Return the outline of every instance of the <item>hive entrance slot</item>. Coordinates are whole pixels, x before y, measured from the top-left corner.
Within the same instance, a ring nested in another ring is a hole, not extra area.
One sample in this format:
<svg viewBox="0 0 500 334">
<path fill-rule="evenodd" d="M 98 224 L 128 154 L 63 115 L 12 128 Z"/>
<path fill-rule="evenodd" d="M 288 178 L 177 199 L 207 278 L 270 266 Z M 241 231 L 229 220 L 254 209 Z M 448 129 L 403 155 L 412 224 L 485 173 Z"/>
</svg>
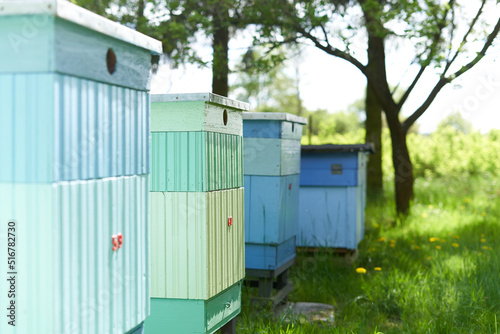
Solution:
<svg viewBox="0 0 500 334">
<path fill-rule="evenodd" d="M 106 62 L 107 68 L 109 73 L 112 74 L 114 73 L 116 69 L 116 65 L 117 61 L 116 56 L 114 52 L 111 48 L 109 48 L 106 55 Z"/>
<path fill-rule="evenodd" d="M 223 113 L 223 123 L 226 127 L 228 119 L 227 110 L 225 109 Z"/>
</svg>

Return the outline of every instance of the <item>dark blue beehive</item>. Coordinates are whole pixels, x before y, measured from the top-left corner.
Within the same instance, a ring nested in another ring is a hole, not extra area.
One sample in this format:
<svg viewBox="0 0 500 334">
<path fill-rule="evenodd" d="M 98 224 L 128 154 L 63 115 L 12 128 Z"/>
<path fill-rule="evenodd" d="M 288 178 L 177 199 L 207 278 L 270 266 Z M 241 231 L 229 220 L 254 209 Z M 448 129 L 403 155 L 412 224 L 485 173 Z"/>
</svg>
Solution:
<svg viewBox="0 0 500 334">
<path fill-rule="evenodd" d="M 368 159 L 368 154 L 374 150 L 371 144 L 346 145 L 311 145 L 302 147 L 300 184 L 299 233 L 297 239 L 297 247 L 325 247 L 351 249 L 356 249 L 359 243 L 364 238 L 364 212 L 366 200 L 366 166 Z"/>
</svg>

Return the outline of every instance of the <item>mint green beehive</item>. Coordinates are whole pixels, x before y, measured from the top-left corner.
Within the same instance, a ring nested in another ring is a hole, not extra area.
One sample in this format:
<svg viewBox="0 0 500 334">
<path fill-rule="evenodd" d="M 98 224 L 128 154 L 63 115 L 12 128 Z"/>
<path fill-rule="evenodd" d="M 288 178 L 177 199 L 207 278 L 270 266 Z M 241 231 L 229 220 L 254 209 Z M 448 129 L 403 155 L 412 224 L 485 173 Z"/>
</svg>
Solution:
<svg viewBox="0 0 500 334">
<path fill-rule="evenodd" d="M 232 319 L 241 311 L 241 282 L 244 277 L 244 206 L 242 150 L 242 111 L 249 109 L 247 104 L 225 98 L 209 93 L 204 94 L 152 95 L 151 131 L 152 143 L 152 172 L 150 197 L 151 207 L 151 315 L 146 322 L 146 331 L 153 333 L 213 333 Z"/>
<path fill-rule="evenodd" d="M 0 249 L 0 262 L 7 265 L 7 222 L 16 222 L 16 265 L 12 271 L 16 271 L 16 327 L 8 325 L 5 315 L 0 323 L 0 333 L 80 333 L 84 334 L 107 333 L 119 334 L 140 331 L 149 312 L 148 184 L 149 180 L 149 89 L 151 53 L 162 53 L 160 42 L 83 9 L 67 1 L 57 0 L 19 1 L 0 1 Z M 9 287 L 4 276 L 0 281 L 0 301 L 4 308 Z M 113 251 L 112 236 L 123 234 L 122 246 Z"/>
</svg>

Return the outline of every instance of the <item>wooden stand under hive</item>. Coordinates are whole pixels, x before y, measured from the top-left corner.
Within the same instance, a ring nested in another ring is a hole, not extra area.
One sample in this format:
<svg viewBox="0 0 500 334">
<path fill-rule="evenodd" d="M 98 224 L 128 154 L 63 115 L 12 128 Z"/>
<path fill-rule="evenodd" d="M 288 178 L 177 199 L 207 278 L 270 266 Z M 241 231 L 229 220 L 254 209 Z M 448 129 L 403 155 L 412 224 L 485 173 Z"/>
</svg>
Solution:
<svg viewBox="0 0 500 334">
<path fill-rule="evenodd" d="M 151 127 L 152 147 L 151 208 L 151 315 L 146 322 L 147 330 L 153 333 L 213 333 L 223 326 L 226 333 L 234 332 L 235 320 L 241 309 L 241 287 L 244 276 L 244 206 L 242 128 L 242 110 L 248 110 L 248 104 L 232 100 L 210 93 L 203 94 L 153 95 Z"/>
<path fill-rule="evenodd" d="M 307 123 L 305 119 L 294 115 L 283 113 L 243 113 L 245 184 L 246 193 L 245 200 L 245 216 L 246 224 L 245 237 L 246 249 L 245 253 L 246 273 L 251 286 L 259 286 L 259 297 L 267 299 L 271 298 L 275 304 L 284 299 L 292 289 L 292 284 L 288 280 L 288 272 L 295 259 L 296 236 L 298 232 L 298 216 L 300 157 L 300 140 L 302 136 L 302 126 Z M 275 288 L 277 293 L 272 296 Z"/>
<path fill-rule="evenodd" d="M 15 278 L 15 300 L 17 320 L 14 328 L 5 321 L 0 322 L 0 333 L 107 333 L 142 332 L 143 322 L 149 313 L 148 183 L 149 165 L 149 88 L 151 55 L 163 52 L 160 42 L 62 0 L 40 0 L 36 1 L 2 1 L 0 5 L 0 174 L 0 245 L 7 245 L 7 221 L 15 225 L 12 274 Z M 6 279 L 0 280 L 1 297 L 7 296 Z M 0 262 L 7 264 L 6 248 L 0 254 Z"/>
</svg>

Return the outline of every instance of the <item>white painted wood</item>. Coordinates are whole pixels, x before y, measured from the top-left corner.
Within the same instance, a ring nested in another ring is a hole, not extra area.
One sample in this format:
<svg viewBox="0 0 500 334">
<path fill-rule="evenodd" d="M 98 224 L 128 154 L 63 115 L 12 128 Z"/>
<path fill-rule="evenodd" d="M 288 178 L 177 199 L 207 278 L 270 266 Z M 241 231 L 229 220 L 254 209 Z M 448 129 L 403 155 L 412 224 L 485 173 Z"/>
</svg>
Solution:
<svg viewBox="0 0 500 334">
<path fill-rule="evenodd" d="M 42 14 L 58 17 L 90 29 L 134 45 L 152 52 L 158 54 L 162 53 L 162 46 L 161 42 L 150 37 L 119 24 L 80 7 L 66 0 L 5 0 L 0 3 L 0 16 L 23 15 L 38 15 Z"/>
<path fill-rule="evenodd" d="M 307 124 L 307 119 L 302 117 L 287 113 L 262 112 L 243 112 L 243 120 L 276 120 L 287 121 L 302 124 Z"/>
</svg>

